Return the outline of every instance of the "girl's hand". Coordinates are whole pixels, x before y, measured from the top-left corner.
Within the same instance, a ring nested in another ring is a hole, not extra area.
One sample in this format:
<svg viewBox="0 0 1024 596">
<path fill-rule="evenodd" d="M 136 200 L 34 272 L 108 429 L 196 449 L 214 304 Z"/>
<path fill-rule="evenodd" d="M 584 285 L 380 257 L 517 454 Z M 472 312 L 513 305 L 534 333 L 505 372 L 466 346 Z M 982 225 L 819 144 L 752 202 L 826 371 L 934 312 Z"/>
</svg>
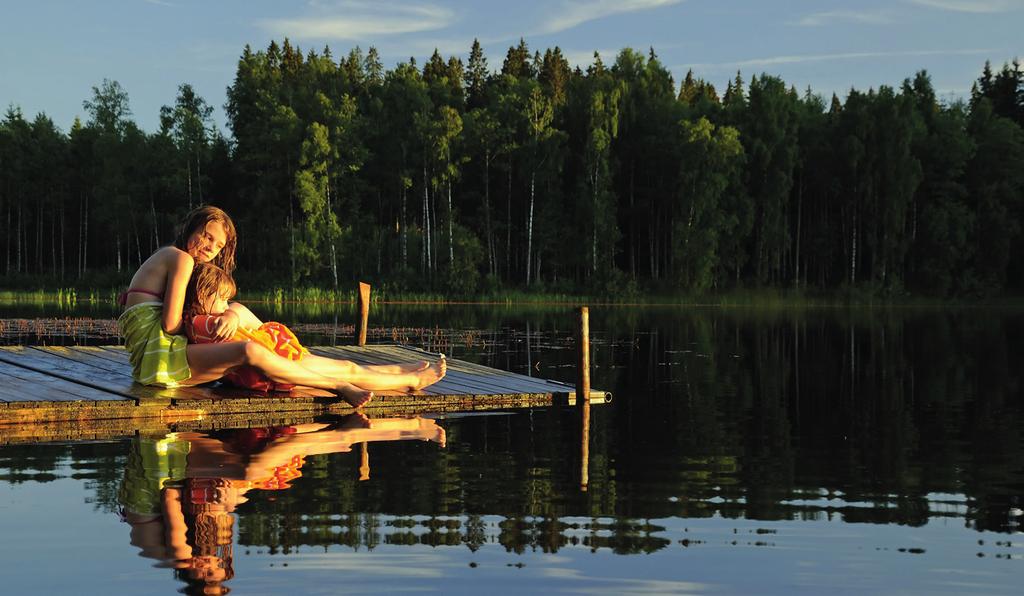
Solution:
<svg viewBox="0 0 1024 596">
<path fill-rule="evenodd" d="M 227 310 L 214 320 L 212 334 L 216 342 L 230 340 L 234 335 L 239 325 L 239 316 L 232 311 Z"/>
</svg>

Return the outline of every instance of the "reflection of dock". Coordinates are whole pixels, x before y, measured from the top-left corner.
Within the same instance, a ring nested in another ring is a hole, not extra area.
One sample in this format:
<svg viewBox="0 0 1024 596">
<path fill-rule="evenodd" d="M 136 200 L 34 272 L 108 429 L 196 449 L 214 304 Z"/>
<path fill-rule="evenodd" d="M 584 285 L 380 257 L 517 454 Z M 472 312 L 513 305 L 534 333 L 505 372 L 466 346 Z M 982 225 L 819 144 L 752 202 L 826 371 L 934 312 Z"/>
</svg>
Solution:
<svg viewBox="0 0 1024 596">
<path fill-rule="evenodd" d="M 289 394 L 262 394 L 218 385 L 164 389 L 140 386 L 132 381 L 126 352 L 119 346 L 31 347 L 0 347 L 0 443 L 25 440 L 91 438 L 117 433 L 103 429 L 135 429 L 157 421 L 161 424 L 205 420 L 205 426 L 248 426 L 282 418 L 310 416 L 331 412 L 344 413 L 352 407 L 325 391 L 299 387 Z M 407 393 L 384 391 L 364 409 L 369 412 L 398 414 L 458 412 L 574 404 L 576 389 L 569 384 L 526 376 L 449 358 L 447 375 L 442 381 L 423 390 Z M 377 345 L 360 347 L 312 347 L 314 353 L 369 364 L 408 362 L 432 356 L 426 352 L 408 346 Z M 610 397 L 605 391 L 590 391 L 590 402 L 602 403 Z M 55 432 L 36 432 L 47 426 L 53 427 Z"/>
</svg>

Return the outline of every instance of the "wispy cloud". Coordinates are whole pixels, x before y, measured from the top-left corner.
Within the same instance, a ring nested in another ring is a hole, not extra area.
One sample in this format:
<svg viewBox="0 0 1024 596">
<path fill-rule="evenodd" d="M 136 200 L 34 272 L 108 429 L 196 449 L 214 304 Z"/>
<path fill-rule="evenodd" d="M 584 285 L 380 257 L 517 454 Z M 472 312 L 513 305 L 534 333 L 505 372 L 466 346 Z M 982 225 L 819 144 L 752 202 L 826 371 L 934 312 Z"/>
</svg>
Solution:
<svg viewBox="0 0 1024 596">
<path fill-rule="evenodd" d="M 684 0 L 593 0 L 587 1 L 569 0 L 549 9 L 555 14 L 543 23 L 539 34 L 551 34 L 574 28 L 581 24 L 613 15 L 648 10 L 681 3 Z"/>
<path fill-rule="evenodd" d="M 144 0 L 144 2 L 151 4 L 170 7 L 174 7 L 178 5 L 164 0 Z"/>
<path fill-rule="evenodd" d="M 863 52 L 837 53 L 810 55 L 788 55 L 751 59 L 732 62 L 693 64 L 683 65 L 679 68 L 689 68 L 705 70 L 720 69 L 729 69 L 772 66 L 777 65 L 832 61 L 903 57 L 981 55 L 990 54 L 996 51 L 992 49 L 965 49 L 961 50 L 925 50 L 882 52 Z"/>
<path fill-rule="evenodd" d="M 860 11 L 839 10 L 835 11 L 821 12 L 805 16 L 794 23 L 795 25 L 812 27 L 825 25 L 840 22 L 849 22 L 865 24 L 889 24 L 893 22 L 891 15 L 887 12 L 873 11 Z"/>
<path fill-rule="evenodd" d="M 287 36 L 294 39 L 343 40 L 362 40 L 380 36 L 419 32 L 442 29 L 455 22 L 455 13 L 450 9 L 428 4 L 413 4 L 386 2 L 339 1 L 335 2 L 311 2 L 314 14 L 299 17 L 262 20 L 259 25 L 273 34 Z"/>
<path fill-rule="evenodd" d="M 913 4 L 943 10 L 970 13 L 993 13 L 1006 12 L 1014 9 L 1022 8 L 1020 0 L 907 0 Z"/>
</svg>

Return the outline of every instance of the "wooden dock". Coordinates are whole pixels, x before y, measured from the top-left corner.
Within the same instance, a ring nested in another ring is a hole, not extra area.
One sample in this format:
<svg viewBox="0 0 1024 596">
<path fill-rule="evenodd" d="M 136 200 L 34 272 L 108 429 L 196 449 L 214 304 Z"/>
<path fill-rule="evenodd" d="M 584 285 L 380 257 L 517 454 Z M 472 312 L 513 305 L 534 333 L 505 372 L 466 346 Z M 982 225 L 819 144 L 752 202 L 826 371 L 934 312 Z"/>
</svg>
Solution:
<svg viewBox="0 0 1024 596">
<path fill-rule="evenodd" d="M 327 391 L 299 387 L 288 393 L 265 394 L 216 384 L 168 389 L 141 386 L 132 381 L 127 353 L 121 346 L 17 346 L 0 348 L 0 444 L 25 441 L 98 439 L 121 435 L 141 429 L 220 428 L 258 426 L 299 422 L 324 414 L 351 412 L 351 406 Z M 576 404 L 576 391 L 572 385 L 504 371 L 464 361 L 449 359 L 447 376 L 435 385 L 412 393 L 382 392 L 362 410 L 370 415 L 392 415 L 460 412 Z M 408 346 L 376 345 L 357 347 L 315 347 L 310 350 L 319 355 L 350 360 L 363 364 L 383 364 L 436 358 L 436 355 Z M 605 403 L 611 396 L 603 391 L 591 390 L 589 403 Z"/>
</svg>

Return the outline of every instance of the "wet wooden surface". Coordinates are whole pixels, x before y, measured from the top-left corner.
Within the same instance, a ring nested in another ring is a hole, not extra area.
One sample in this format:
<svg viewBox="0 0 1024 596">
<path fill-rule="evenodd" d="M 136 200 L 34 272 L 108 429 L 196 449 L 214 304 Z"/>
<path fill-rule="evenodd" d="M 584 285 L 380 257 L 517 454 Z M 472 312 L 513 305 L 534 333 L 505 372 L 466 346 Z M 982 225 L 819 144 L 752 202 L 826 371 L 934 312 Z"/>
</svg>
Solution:
<svg viewBox="0 0 1024 596">
<path fill-rule="evenodd" d="M 262 393 L 215 384 L 167 389 L 141 386 L 132 381 L 127 352 L 120 346 L 13 346 L 0 348 L 0 425 L 65 420 L 136 419 L 150 417 L 181 420 L 228 414 L 236 419 L 289 413 L 305 415 L 352 410 L 350 406 L 327 391 L 300 387 L 288 393 Z M 426 389 L 409 393 L 382 391 L 363 409 L 405 413 L 454 412 L 567 404 L 575 402 L 575 388 L 567 384 L 527 376 L 449 358 L 447 377 Z M 437 359 L 437 355 L 408 346 L 375 345 L 359 347 L 313 347 L 310 351 L 323 356 L 351 360 L 361 364 L 383 364 Z M 601 391 L 591 391 L 591 403 L 605 402 L 611 396 Z"/>
</svg>

